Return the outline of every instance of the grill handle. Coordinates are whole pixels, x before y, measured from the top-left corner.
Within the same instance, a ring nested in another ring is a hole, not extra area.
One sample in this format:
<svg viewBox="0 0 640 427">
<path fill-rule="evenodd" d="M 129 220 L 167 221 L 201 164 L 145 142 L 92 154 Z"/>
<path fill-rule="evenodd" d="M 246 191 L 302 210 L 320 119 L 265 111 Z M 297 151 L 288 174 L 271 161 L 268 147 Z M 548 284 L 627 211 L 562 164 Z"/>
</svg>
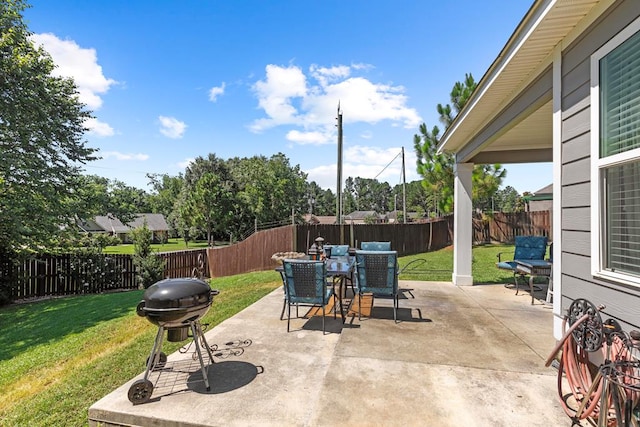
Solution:
<svg viewBox="0 0 640 427">
<path fill-rule="evenodd" d="M 141 300 L 138 304 L 136 308 L 136 312 L 138 316 L 145 317 L 146 315 L 145 310 L 144 312 L 145 305 L 145 301 L 143 300 Z"/>
</svg>

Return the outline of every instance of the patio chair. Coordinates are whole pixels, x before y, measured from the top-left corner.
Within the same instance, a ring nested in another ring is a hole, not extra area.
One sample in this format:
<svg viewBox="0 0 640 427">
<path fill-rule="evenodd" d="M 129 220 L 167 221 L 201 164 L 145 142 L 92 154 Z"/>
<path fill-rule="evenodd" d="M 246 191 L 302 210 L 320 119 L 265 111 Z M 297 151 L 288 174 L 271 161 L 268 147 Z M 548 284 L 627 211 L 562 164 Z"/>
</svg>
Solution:
<svg viewBox="0 0 640 427">
<path fill-rule="evenodd" d="M 325 252 L 327 252 L 327 248 L 330 253 L 331 257 L 338 257 L 347 256 L 349 247 L 348 245 L 325 245 Z"/>
<path fill-rule="evenodd" d="M 361 313 L 362 297 L 364 293 L 370 293 L 376 296 L 391 296 L 393 299 L 393 310 L 394 322 L 397 322 L 398 294 L 398 274 L 397 251 L 370 251 L 358 250 L 356 253 L 356 287 L 358 295 L 358 316 L 361 320 Z"/>
<path fill-rule="evenodd" d="M 497 254 L 498 260 L 496 264 L 497 268 L 509 271 L 513 273 L 517 293 L 519 288 L 518 277 L 525 279 L 524 278 L 524 274 L 520 273 L 517 268 L 517 261 L 544 261 L 547 248 L 548 237 L 544 236 L 515 236 L 515 249 L 513 255 L 513 259 L 508 261 L 504 261 L 501 259 L 503 254 L 511 252 L 501 252 Z"/>
<path fill-rule="evenodd" d="M 296 305 L 296 311 L 298 306 L 317 306 L 322 308 L 322 326 L 323 334 L 325 334 L 325 308 L 333 295 L 333 287 L 330 282 L 327 282 L 327 271 L 325 261 L 303 260 L 295 260 L 283 259 L 284 278 L 286 286 L 285 291 L 286 302 L 288 309 L 287 328 L 287 332 L 290 332 L 291 305 Z M 334 319 L 336 316 L 336 308 L 334 303 Z"/>
<path fill-rule="evenodd" d="M 349 255 L 349 245 L 325 245 L 325 253 L 331 255 L 327 258 L 345 257 Z M 350 285 L 354 294 L 355 292 L 353 281 L 353 273 L 344 278 Z"/>
<path fill-rule="evenodd" d="M 369 242 L 361 242 L 361 250 L 366 251 L 391 251 L 391 242 L 389 241 L 379 242 L 381 241 L 371 241 Z"/>
</svg>

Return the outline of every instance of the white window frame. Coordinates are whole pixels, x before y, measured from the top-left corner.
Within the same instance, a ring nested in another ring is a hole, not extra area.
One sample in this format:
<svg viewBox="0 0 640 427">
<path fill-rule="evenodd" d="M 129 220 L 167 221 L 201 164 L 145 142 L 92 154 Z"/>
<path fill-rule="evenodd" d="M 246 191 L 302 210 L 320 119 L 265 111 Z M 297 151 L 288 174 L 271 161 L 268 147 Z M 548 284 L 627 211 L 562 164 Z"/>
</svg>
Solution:
<svg viewBox="0 0 640 427">
<path fill-rule="evenodd" d="M 590 136 L 591 142 L 591 229 L 591 270 L 593 276 L 612 281 L 640 287 L 640 278 L 632 275 L 607 270 L 603 267 L 604 231 L 604 190 L 601 185 L 601 174 L 605 168 L 626 163 L 636 160 L 640 160 L 640 147 L 600 159 L 600 60 L 640 30 L 640 18 L 638 18 L 625 28 L 594 53 L 591 57 L 591 74 L 590 109 L 591 132 Z"/>
</svg>

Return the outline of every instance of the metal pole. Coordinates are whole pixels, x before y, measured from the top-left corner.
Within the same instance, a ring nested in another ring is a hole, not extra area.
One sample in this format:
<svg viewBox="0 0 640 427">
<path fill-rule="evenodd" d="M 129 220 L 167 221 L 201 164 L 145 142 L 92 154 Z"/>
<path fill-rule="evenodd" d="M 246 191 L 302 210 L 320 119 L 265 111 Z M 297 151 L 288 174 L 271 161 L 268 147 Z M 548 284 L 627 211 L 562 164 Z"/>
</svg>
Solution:
<svg viewBox="0 0 640 427">
<path fill-rule="evenodd" d="M 405 225 L 407 222 L 406 201 L 406 181 L 405 164 L 404 147 L 402 147 L 402 172 L 403 188 L 402 186 L 403 192 L 403 219 Z"/>
<path fill-rule="evenodd" d="M 342 136 L 342 113 L 340 107 L 340 102 L 338 103 L 337 114 L 338 114 L 337 119 L 338 136 L 337 149 L 337 179 L 336 204 L 337 202 L 336 211 L 336 216 L 337 224 L 342 224 Z"/>
</svg>

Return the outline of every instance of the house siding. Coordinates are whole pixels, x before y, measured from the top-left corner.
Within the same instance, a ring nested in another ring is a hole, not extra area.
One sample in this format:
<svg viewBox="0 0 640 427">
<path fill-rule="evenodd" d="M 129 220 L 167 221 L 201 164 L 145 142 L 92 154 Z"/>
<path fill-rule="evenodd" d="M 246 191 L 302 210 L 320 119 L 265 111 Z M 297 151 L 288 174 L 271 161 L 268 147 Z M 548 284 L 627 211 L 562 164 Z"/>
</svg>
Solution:
<svg viewBox="0 0 640 427">
<path fill-rule="evenodd" d="M 603 317 L 612 317 L 621 321 L 626 328 L 640 328 L 640 288 L 601 280 L 591 275 L 590 178 L 590 57 L 599 48 L 640 15 L 640 3 L 636 0 L 618 1 L 562 53 L 562 156 L 561 191 L 562 197 L 561 224 L 562 312 L 566 310 L 573 300 L 580 298 L 587 299 L 596 305 L 604 304 Z"/>
</svg>

